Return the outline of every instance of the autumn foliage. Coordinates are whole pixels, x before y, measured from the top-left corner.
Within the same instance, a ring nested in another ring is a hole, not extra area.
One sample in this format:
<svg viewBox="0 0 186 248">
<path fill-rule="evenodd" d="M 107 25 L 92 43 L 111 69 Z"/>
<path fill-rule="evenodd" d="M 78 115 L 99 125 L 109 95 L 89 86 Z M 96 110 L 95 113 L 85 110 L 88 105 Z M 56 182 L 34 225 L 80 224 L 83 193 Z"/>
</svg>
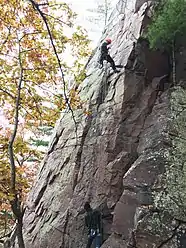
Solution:
<svg viewBox="0 0 186 248">
<path fill-rule="evenodd" d="M 76 90 L 77 87 L 86 75 L 83 66 L 86 58 L 89 54 L 90 50 L 88 49 L 89 41 L 85 32 L 80 26 L 74 26 L 75 15 L 67 4 L 57 1 L 47 0 L 43 1 L 9 0 L 0 1 L 0 98 L 1 112 L 4 120 L 0 121 L 0 198 L 0 213 L 10 211 L 10 204 L 16 197 L 21 205 L 24 201 L 25 195 L 30 187 L 35 170 L 43 154 L 29 143 L 29 138 L 34 136 L 37 132 L 38 128 L 42 126 L 51 126 L 53 127 L 62 110 L 66 108 L 71 110 L 83 106 Z M 13 133 L 15 136 L 13 143 L 13 155 L 16 169 L 15 173 L 16 179 L 15 191 L 12 190 L 11 165 L 8 150 Z M 36 158 L 37 163 L 31 165 L 28 161 L 32 157 Z M 73 88 L 68 82 L 73 80 L 75 83 Z M 17 114 L 17 126 L 16 123 L 16 112 Z M 4 220 L 0 215 L 0 220 Z"/>
</svg>

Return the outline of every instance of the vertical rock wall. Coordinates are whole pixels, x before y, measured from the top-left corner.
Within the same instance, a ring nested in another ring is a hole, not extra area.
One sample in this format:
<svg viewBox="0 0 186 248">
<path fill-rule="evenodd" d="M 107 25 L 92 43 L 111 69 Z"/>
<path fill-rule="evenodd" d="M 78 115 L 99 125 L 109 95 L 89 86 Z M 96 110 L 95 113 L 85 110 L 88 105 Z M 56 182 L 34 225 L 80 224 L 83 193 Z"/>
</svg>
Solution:
<svg viewBox="0 0 186 248">
<path fill-rule="evenodd" d="M 152 2 L 131 0 L 126 2 L 120 1 L 112 15 L 110 22 L 101 41 L 108 35 L 113 40 L 112 44 L 111 55 L 118 64 L 126 65 L 126 69 L 122 68 L 120 73 L 114 74 L 106 63 L 103 70 L 98 68 L 97 61 L 99 53 L 99 48 L 87 66 L 87 77 L 81 86 L 81 97 L 85 100 L 91 115 L 87 117 L 79 110 L 75 111 L 76 129 L 71 112 L 64 113 L 56 128 L 46 156 L 42 164 L 35 184 L 29 196 L 27 208 L 24 219 L 24 231 L 27 248 L 84 248 L 87 240 L 84 224 L 84 214 L 82 210 L 85 201 L 89 200 L 94 208 L 99 208 L 105 217 L 103 221 L 103 237 L 104 243 L 102 247 L 119 248 L 136 247 L 140 248 L 149 247 L 177 247 L 175 246 L 167 246 L 166 240 L 169 239 L 177 225 L 171 218 L 166 218 L 159 230 L 155 231 L 153 223 L 158 220 L 158 211 L 149 203 L 144 203 L 139 193 L 139 189 L 145 185 L 150 189 L 157 184 L 160 177 L 165 171 L 165 162 L 164 151 L 169 148 L 171 142 L 167 132 L 170 114 L 170 99 L 169 86 L 170 64 L 169 57 L 166 53 L 150 51 L 147 42 L 143 39 L 138 39 L 149 18 Z M 163 90 L 161 95 L 159 90 Z"/>
</svg>

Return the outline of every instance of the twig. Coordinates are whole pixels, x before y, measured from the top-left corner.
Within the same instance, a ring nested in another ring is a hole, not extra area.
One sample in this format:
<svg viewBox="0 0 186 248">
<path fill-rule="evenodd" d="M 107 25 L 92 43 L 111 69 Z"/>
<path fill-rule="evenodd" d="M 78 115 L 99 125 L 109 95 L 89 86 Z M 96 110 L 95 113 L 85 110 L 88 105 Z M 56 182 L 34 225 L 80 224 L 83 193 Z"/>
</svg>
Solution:
<svg viewBox="0 0 186 248">
<path fill-rule="evenodd" d="M 72 25 L 72 23 L 71 22 L 67 23 L 63 21 L 58 18 L 54 17 L 51 15 L 44 13 L 43 12 L 44 15 L 51 18 L 56 20 L 60 23 L 65 24 L 67 26 L 71 27 Z"/>
<path fill-rule="evenodd" d="M 12 99 L 16 99 L 15 98 L 11 93 L 4 89 L 0 87 L 0 91 L 4 92 L 6 94 L 12 98 Z"/>
</svg>

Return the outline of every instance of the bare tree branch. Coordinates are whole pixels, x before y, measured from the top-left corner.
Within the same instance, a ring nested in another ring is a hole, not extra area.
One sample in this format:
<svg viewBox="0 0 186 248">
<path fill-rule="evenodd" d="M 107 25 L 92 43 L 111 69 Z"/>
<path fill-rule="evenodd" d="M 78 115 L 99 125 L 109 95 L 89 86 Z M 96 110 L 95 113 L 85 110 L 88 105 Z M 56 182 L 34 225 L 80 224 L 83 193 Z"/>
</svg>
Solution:
<svg viewBox="0 0 186 248">
<path fill-rule="evenodd" d="M 55 55 L 58 63 L 61 74 L 61 76 L 63 84 L 63 91 L 64 97 L 68 107 L 71 112 L 73 120 L 75 124 L 75 131 L 77 137 L 77 122 L 76 122 L 74 114 L 72 109 L 70 103 L 69 99 L 66 93 L 66 84 L 62 68 L 61 62 L 58 55 L 56 47 L 54 43 L 54 42 L 50 28 L 47 20 L 45 15 L 41 10 L 36 2 L 32 0 L 29 0 L 29 1 L 38 12 L 42 18 L 45 24 L 47 31 L 49 35 L 50 39 L 54 52 Z"/>
<path fill-rule="evenodd" d="M 15 99 L 15 97 L 9 92 L 7 90 L 0 87 L 0 91 L 1 91 L 9 96 L 13 99 Z"/>
<path fill-rule="evenodd" d="M 60 23 L 64 24 L 70 27 L 72 26 L 72 23 L 71 22 L 67 23 L 58 18 L 57 18 L 45 13 L 43 13 L 44 15 L 51 18 L 56 20 Z"/>
</svg>

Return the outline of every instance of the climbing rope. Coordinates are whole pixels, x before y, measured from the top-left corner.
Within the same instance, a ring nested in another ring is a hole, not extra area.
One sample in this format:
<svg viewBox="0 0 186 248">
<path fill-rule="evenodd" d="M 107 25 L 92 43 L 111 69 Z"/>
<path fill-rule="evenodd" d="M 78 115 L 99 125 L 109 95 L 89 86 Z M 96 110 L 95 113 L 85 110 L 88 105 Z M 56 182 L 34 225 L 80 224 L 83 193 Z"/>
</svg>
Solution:
<svg viewBox="0 0 186 248">
<path fill-rule="evenodd" d="M 107 81 L 109 72 L 109 68 L 110 66 L 109 62 L 107 62 L 104 69 L 103 81 L 102 88 L 102 101 L 103 103 L 106 95 L 107 87 Z"/>
</svg>

